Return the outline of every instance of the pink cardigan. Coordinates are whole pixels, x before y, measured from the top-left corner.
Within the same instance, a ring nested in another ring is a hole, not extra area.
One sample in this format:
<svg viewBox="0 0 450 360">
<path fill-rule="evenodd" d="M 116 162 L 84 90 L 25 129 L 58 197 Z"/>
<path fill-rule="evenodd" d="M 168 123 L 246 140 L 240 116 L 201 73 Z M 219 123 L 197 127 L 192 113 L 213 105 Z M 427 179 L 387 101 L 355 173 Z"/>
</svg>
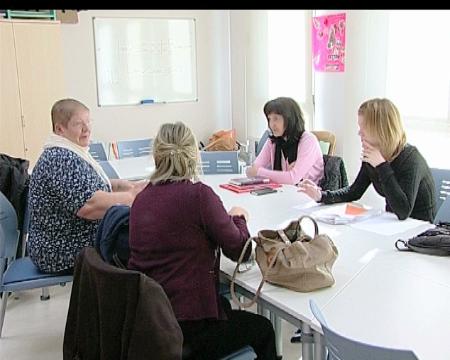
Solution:
<svg viewBox="0 0 450 360">
<path fill-rule="evenodd" d="M 315 135 L 305 130 L 298 144 L 297 160 L 292 164 L 289 170 L 289 165 L 282 154 L 282 171 L 277 170 L 273 170 L 275 151 L 275 145 L 269 138 L 266 142 L 257 158 L 255 160 L 254 164 L 260 167 L 259 168 L 256 175 L 267 177 L 273 181 L 278 183 L 295 185 L 303 179 L 309 179 L 317 184 L 323 178 L 324 172 L 324 168 L 323 157 L 319 143 Z"/>
</svg>

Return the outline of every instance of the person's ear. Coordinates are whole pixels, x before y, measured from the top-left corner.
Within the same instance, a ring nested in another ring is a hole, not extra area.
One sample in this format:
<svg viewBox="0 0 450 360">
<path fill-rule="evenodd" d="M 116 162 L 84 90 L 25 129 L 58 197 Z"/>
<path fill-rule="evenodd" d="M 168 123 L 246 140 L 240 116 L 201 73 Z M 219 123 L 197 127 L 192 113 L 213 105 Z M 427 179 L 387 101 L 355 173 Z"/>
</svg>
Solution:
<svg viewBox="0 0 450 360">
<path fill-rule="evenodd" d="M 55 128 L 54 133 L 58 135 L 60 135 L 64 132 L 63 125 L 61 123 L 57 123 L 56 125 L 55 123 Z"/>
</svg>

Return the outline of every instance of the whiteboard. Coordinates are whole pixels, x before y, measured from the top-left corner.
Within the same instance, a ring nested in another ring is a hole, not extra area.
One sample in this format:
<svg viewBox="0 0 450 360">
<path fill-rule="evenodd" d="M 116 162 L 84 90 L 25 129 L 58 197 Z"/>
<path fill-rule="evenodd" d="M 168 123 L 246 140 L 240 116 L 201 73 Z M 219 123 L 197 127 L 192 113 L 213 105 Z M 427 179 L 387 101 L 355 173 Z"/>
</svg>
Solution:
<svg viewBox="0 0 450 360">
<path fill-rule="evenodd" d="M 148 102 L 170 102 L 197 101 L 196 51 L 195 30 L 195 19 L 130 18 L 93 18 L 97 83 L 98 106 L 102 106 L 139 104 L 144 100 Z"/>
</svg>

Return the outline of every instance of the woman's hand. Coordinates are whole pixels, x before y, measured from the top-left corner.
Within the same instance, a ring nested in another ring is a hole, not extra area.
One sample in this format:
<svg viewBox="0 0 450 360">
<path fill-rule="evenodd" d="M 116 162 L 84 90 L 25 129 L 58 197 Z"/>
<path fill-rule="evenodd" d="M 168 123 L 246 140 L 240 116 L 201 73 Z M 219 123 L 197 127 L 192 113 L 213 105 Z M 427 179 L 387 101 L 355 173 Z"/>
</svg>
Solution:
<svg viewBox="0 0 450 360">
<path fill-rule="evenodd" d="M 131 193 L 133 197 L 133 202 L 135 197 L 135 196 L 140 192 L 148 185 L 149 181 L 150 180 L 141 180 L 143 181 L 132 182 L 132 186 L 129 190 Z"/>
<path fill-rule="evenodd" d="M 379 149 L 371 145 L 367 142 L 363 140 L 362 143 L 362 156 L 361 160 L 368 163 L 374 167 L 375 167 L 386 161 L 380 152 Z"/>
<path fill-rule="evenodd" d="M 245 219 L 248 223 L 249 216 L 248 212 L 244 209 L 240 207 L 237 206 L 233 206 L 228 212 L 229 215 L 234 216 L 244 216 Z"/>
<path fill-rule="evenodd" d="M 247 167 L 246 172 L 247 177 L 252 177 L 257 176 L 257 172 L 259 168 L 259 167 L 255 165 L 251 165 L 253 166 Z"/>
<path fill-rule="evenodd" d="M 303 180 L 297 185 L 299 188 L 298 192 L 303 192 L 317 202 L 321 202 L 320 201 L 322 197 L 321 188 L 315 184 L 315 183 L 308 179 L 304 180 Z"/>
</svg>

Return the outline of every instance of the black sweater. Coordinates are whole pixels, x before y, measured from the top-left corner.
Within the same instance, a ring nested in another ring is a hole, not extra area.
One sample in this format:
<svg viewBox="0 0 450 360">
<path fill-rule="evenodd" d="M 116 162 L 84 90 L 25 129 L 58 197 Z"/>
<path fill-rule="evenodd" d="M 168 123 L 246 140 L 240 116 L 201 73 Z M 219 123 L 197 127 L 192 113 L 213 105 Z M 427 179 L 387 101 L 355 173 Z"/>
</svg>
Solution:
<svg viewBox="0 0 450 360">
<path fill-rule="evenodd" d="M 374 168 L 368 162 L 363 162 L 357 177 L 353 184 L 347 187 L 333 191 L 323 191 L 321 202 L 328 204 L 340 202 L 349 202 L 359 200 L 371 183 L 373 183 L 375 190 L 386 199 L 386 211 L 395 213 L 401 221 L 409 217 L 432 222 L 435 216 L 436 210 L 435 188 L 433 179 L 429 168 L 425 160 L 415 146 L 407 144 L 397 157 L 390 163 L 386 161 Z"/>
</svg>

